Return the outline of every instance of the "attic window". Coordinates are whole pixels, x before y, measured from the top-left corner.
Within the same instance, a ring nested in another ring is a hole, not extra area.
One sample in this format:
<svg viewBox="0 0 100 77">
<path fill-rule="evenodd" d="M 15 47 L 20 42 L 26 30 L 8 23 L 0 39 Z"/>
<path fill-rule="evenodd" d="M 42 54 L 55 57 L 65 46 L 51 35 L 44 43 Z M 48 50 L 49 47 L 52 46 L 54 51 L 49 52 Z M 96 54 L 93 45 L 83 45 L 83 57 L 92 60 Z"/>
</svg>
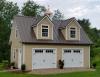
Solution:
<svg viewBox="0 0 100 77">
<path fill-rule="evenodd" d="M 75 38 L 76 36 L 76 32 L 75 28 L 70 28 L 70 38 Z"/>
<path fill-rule="evenodd" d="M 16 29 L 15 32 L 15 38 L 19 37 L 18 36 L 18 29 Z"/>
<path fill-rule="evenodd" d="M 42 37 L 48 37 L 48 26 L 42 26 Z"/>
</svg>

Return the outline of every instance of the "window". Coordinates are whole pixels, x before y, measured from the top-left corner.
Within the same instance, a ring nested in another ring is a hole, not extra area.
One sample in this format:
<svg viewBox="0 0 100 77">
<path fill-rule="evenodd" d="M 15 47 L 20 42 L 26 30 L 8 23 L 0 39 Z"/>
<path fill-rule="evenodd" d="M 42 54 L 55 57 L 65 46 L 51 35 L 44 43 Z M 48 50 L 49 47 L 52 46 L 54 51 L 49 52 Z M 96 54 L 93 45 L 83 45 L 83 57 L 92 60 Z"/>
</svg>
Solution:
<svg viewBox="0 0 100 77">
<path fill-rule="evenodd" d="M 71 53 L 71 50 L 64 50 L 64 53 Z"/>
<path fill-rule="evenodd" d="M 19 34 L 18 33 L 18 29 L 16 27 L 15 32 L 15 38 L 18 38 Z"/>
<path fill-rule="evenodd" d="M 47 48 L 46 53 L 53 53 L 53 50 L 52 49 L 48 49 Z"/>
<path fill-rule="evenodd" d="M 48 37 L 48 26 L 42 26 L 42 37 Z"/>
<path fill-rule="evenodd" d="M 80 50 L 75 50 L 72 52 L 76 53 L 80 53 Z"/>
<path fill-rule="evenodd" d="M 17 39 L 18 36 L 18 30 L 16 30 L 15 35 Z"/>
<path fill-rule="evenodd" d="M 13 57 L 15 60 L 15 50 L 13 53 Z"/>
<path fill-rule="evenodd" d="M 36 48 L 35 53 L 43 53 L 43 50 L 41 49 L 37 49 Z"/>
<path fill-rule="evenodd" d="M 75 28 L 70 28 L 70 38 L 75 38 L 76 36 L 76 32 Z"/>
<path fill-rule="evenodd" d="M 16 57 L 16 54 L 18 51 L 19 50 L 15 48 L 14 50 L 13 48 L 13 59 L 17 58 Z"/>
</svg>

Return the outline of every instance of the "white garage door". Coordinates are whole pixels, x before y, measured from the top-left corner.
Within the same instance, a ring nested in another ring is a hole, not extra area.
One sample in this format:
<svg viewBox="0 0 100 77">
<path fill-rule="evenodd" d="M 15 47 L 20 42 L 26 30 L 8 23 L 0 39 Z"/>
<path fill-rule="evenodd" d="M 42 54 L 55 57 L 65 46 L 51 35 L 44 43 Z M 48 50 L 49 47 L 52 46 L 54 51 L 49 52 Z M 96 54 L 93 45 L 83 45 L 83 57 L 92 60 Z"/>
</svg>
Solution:
<svg viewBox="0 0 100 77">
<path fill-rule="evenodd" d="M 32 69 L 39 69 L 52 68 L 56 68 L 57 63 L 56 62 L 56 49 L 44 49 L 41 48 L 37 49 L 32 49 Z"/>
<path fill-rule="evenodd" d="M 64 67 L 83 67 L 83 50 L 81 49 L 63 49 L 63 52 L 62 55 L 63 53 L 62 58 L 64 61 Z"/>
</svg>

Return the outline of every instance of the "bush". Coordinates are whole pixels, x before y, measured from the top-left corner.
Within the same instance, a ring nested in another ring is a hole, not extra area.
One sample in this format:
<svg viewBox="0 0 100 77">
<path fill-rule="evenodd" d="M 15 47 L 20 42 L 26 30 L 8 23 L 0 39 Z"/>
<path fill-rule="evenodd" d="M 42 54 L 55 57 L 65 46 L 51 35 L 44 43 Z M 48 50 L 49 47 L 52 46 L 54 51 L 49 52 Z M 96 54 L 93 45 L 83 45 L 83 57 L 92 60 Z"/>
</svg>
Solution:
<svg viewBox="0 0 100 77">
<path fill-rule="evenodd" d="M 9 64 L 8 60 L 3 60 L 2 62 L 4 70 L 5 69 L 7 69 Z"/>
<path fill-rule="evenodd" d="M 96 65 L 98 64 L 94 63 L 93 64 L 93 68 L 96 68 Z"/>
<path fill-rule="evenodd" d="M 4 70 L 4 66 L 3 63 L 0 63 L 0 70 Z"/>
<path fill-rule="evenodd" d="M 21 70 L 24 72 L 26 69 L 26 65 L 24 64 L 21 65 Z"/>
<path fill-rule="evenodd" d="M 11 62 L 10 66 L 15 66 L 15 62 Z"/>
<path fill-rule="evenodd" d="M 11 69 L 15 69 L 15 62 L 11 62 L 10 65 Z"/>
<path fill-rule="evenodd" d="M 63 60 L 59 60 L 58 63 L 58 67 L 61 69 L 63 69 L 64 65 L 64 60 L 62 61 Z"/>
</svg>

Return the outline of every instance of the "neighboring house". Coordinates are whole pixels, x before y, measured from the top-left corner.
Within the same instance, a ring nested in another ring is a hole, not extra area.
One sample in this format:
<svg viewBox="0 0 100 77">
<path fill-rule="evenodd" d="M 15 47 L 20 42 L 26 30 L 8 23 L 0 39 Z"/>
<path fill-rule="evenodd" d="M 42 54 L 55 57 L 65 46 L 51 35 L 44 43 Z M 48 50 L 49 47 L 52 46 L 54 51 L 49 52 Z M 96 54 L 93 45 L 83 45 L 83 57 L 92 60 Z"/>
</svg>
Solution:
<svg viewBox="0 0 100 77">
<path fill-rule="evenodd" d="M 90 46 L 92 43 L 84 31 L 75 18 L 71 18 L 66 20 L 53 20 L 47 15 L 46 15 L 42 17 L 38 17 L 20 16 L 15 16 L 13 22 L 12 26 L 10 39 L 11 45 L 11 62 L 15 62 L 16 66 L 16 67 L 20 69 L 22 64 L 25 64 L 27 70 L 42 69 L 55 68 L 59 68 L 57 67 L 59 59 L 64 60 L 64 68 L 90 68 Z"/>
</svg>

